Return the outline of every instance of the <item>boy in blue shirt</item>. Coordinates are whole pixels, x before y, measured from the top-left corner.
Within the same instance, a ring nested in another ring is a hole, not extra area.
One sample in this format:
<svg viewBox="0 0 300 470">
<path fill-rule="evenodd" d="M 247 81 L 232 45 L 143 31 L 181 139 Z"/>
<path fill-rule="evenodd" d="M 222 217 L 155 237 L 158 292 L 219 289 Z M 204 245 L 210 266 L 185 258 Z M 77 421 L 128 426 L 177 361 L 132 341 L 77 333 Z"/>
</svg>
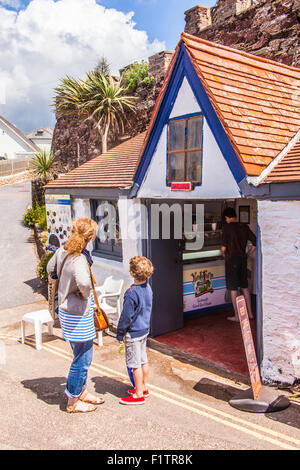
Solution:
<svg viewBox="0 0 300 470">
<path fill-rule="evenodd" d="M 133 373 L 135 389 L 129 390 L 129 396 L 121 399 L 120 403 L 127 405 L 136 405 L 144 403 L 149 394 L 147 383 L 149 371 L 149 367 L 146 350 L 147 337 L 149 333 L 152 308 L 153 293 L 148 281 L 152 274 L 154 269 L 150 260 L 144 257 L 138 256 L 130 259 L 130 273 L 134 280 L 134 284 L 125 292 L 122 312 L 119 321 L 117 329 L 117 339 L 121 343 L 125 342 L 126 360 L 127 367 L 133 369 Z"/>
</svg>

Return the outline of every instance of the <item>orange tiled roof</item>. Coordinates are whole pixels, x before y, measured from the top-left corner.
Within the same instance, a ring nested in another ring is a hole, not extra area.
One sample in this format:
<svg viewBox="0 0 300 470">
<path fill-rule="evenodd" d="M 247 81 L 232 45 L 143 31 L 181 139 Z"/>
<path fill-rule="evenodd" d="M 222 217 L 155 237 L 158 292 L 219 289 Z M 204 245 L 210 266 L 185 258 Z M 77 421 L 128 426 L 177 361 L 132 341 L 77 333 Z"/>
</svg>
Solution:
<svg viewBox="0 0 300 470">
<path fill-rule="evenodd" d="M 178 44 L 154 109 L 142 152 L 144 149 L 157 115 L 178 55 L 182 40 L 196 71 L 233 146 L 244 168 L 247 175 L 258 176 L 274 159 L 282 151 L 297 132 L 300 126 L 300 69 L 294 68 L 240 51 L 204 40 L 182 32 L 181 40 Z"/>
<path fill-rule="evenodd" d="M 300 137 L 296 142 L 287 152 L 281 160 L 271 171 L 264 180 L 264 182 L 270 182 L 268 183 L 277 182 L 287 182 L 300 181 Z"/>
<path fill-rule="evenodd" d="M 120 188 L 124 188 L 132 185 L 136 167 L 139 157 L 140 150 L 145 137 L 145 132 L 144 132 L 111 149 L 107 152 L 98 156 L 46 185 L 46 189 L 57 188 L 74 188 L 78 187 L 93 188 L 99 187 Z"/>
<path fill-rule="evenodd" d="M 187 34 L 183 33 L 182 40 L 201 81 L 248 175 L 259 175 L 285 147 L 298 130 L 300 126 L 300 69 L 290 67 L 279 63 L 206 41 Z"/>
</svg>

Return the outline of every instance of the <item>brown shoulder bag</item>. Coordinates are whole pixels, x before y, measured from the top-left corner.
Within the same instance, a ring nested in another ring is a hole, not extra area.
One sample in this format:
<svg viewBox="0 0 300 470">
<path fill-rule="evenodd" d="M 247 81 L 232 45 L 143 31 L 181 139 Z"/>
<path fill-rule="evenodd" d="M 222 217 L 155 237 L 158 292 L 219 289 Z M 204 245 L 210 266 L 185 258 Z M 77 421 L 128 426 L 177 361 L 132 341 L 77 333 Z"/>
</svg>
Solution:
<svg viewBox="0 0 300 470">
<path fill-rule="evenodd" d="M 96 307 L 94 311 L 94 319 L 95 327 L 96 331 L 101 331 L 106 329 L 110 327 L 109 321 L 107 316 L 103 309 L 101 309 L 98 300 L 97 295 L 95 289 L 95 280 L 92 273 L 90 265 L 88 264 L 89 268 L 91 277 L 91 282 L 94 295 L 95 303 L 96 303 Z"/>
</svg>

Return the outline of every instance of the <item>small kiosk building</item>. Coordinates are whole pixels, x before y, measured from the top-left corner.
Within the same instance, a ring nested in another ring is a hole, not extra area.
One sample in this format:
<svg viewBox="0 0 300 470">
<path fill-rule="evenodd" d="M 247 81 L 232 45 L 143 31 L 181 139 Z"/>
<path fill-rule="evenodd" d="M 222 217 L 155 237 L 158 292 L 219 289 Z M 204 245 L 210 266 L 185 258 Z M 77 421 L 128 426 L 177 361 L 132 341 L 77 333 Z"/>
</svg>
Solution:
<svg viewBox="0 0 300 470">
<path fill-rule="evenodd" d="M 128 260 L 138 254 L 150 257 L 156 269 L 151 281 L 154 293 L 151 335 L 156 337 L 184 328 L 186 319 L 196 316 L 210 317 L 226 306 L 224 261 L 220 253 L 223 209 L 227 206 L 235 207 L 240 221 L 248 224 L 257 237 L 257 251 L 248 261 L 250 287 L 256 303 L 257 353 L 263 379 L 267 381 L 292 382 L 300 377 L 299 317 L 297 308 L 300 298 L 298 283 L 300 238 L 300 155 L 299 150 L 300 106 L 300 70 L 206 41 L 187 34 L 182 34 L 157 101 L 147 132 L 129 140 L 47 185 L 47 194 L 68 194 L 71 198 L 73 216 L 89 216 L 99 220 L 98 214 L 104 214 L 108 203 L 115 204 L 117 221 L 114 239 L 107 242 L 98 237 L 93 252 L 99 283 L 107 275 L 123 277 L 127 288 L 131 281 L 128 275 Z M 163 231 L 164 214 L 175 220 L 179 209 L 188 210 L 192 221 L 190 234 L 181 226 L 181 235 L 177 237 L 171 228 L 170 236 L 165 237 Z M 198 231 L 197 206 L 201 207 L 204 224 L 202 246 L 191 250 L 189 241 Z M 158 237 L 153 237 L 153 227 L 158 219 Z M 152 208 L 159 208 L 158 215 Z"/>
</svg>

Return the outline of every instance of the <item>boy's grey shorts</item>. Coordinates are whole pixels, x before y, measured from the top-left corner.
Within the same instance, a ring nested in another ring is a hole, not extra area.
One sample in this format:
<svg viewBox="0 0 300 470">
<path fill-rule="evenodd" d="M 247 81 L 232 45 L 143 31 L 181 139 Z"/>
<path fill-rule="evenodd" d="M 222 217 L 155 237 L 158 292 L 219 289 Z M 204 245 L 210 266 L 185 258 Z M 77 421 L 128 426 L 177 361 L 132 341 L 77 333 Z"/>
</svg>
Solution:
<svg viewBox="0 0 300 470">
<path fill-rule="evenodd" d="M 148 363 L 146 348 L 148 334 L 142 337 L 138 338 L 132 338 L 127 335 L 125 337 L 126 364 L 130 368 L 135 368 L 133 369 L 139 368 L 144 364 Z"/>
</svg>

